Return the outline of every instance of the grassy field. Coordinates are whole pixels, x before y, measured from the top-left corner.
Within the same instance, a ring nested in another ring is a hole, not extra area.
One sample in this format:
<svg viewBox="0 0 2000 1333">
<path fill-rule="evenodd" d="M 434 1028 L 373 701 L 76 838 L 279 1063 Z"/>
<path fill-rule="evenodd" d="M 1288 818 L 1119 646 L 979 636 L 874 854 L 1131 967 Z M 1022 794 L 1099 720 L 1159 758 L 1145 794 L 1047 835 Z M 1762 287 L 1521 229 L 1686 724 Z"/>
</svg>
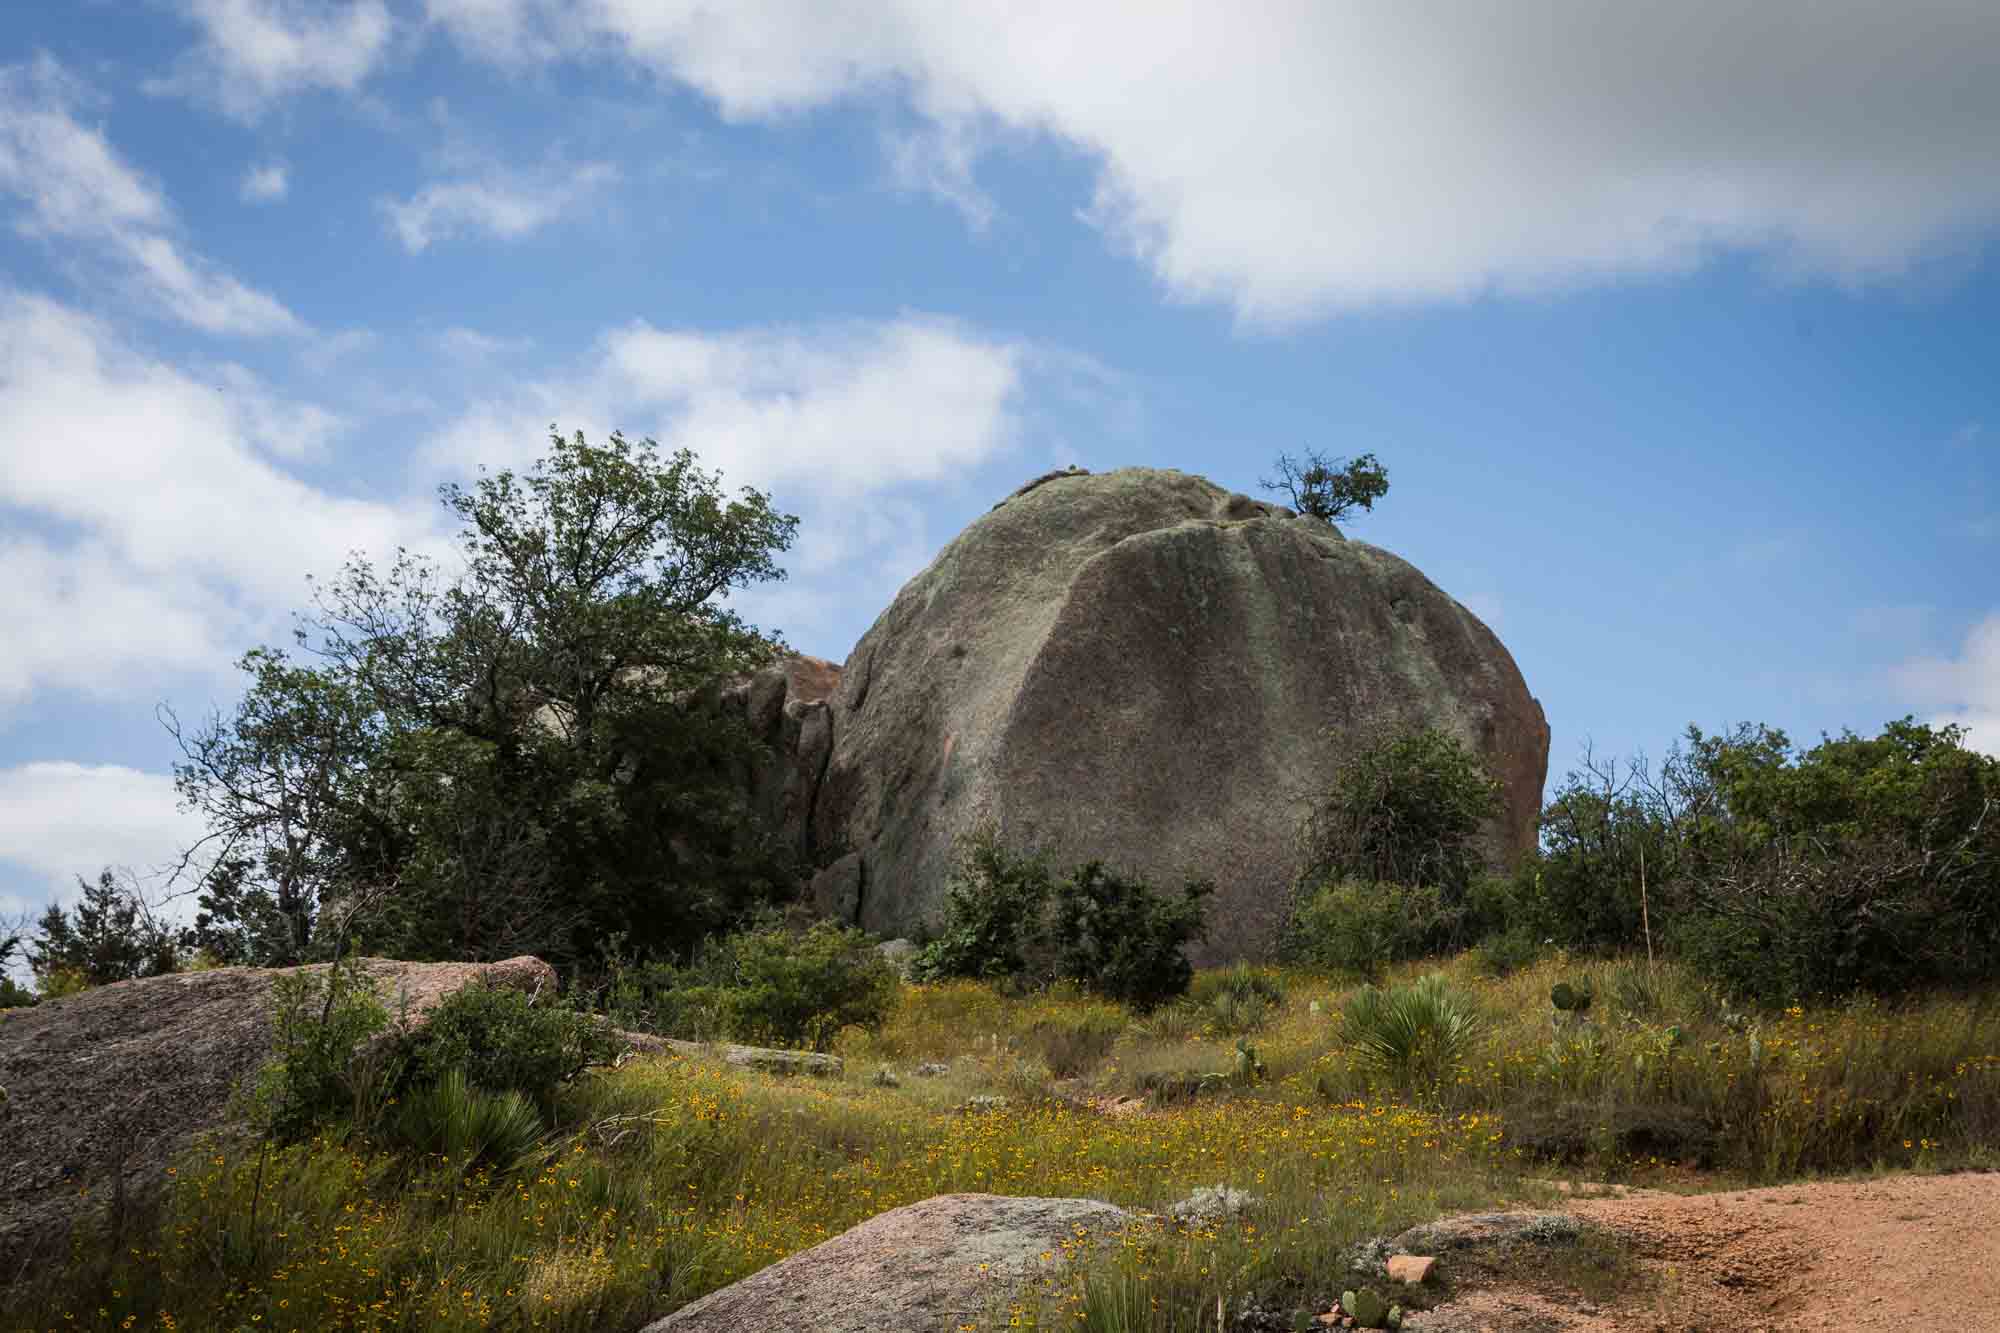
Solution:
<svg viewBox="0 0 2000 1333">
<path fill-rule="evenodd" d="M 1440 971 L 1477 1021 L 1457 1049 L 1421 1040 L 1405 1064 L 1384 1067 L 1343 1034 L 1341 1014 L 1359 983 L 1295 973 L 1203 973 L 1190 1000 L 1142 1018 L 1098 1000 L 1063 994 L 1010 998 L 971 983 L 907 988 L 895 1019 L 881 1033 L 845 1035 L 843 1078 L 786 1080 L 678 1058 L 645 1058 L 589 1077 L 563 1099 L 561 1130 L 519 1163 L 415 1161 L 332 1135 L 270 1154 L 215 1148 L 176 1163 L 158 1226 L 121 1238 L 79 1237 L 72 1266 L 8 1312 L 5 1329 L 629 1329 L 886 1209 L 949 1191 L 1088 1196 L 1157 1214 L 1198 1186 L 1228 1184 L 1261 1200 L 1237 1221 L 1187 1233 L 1162 1224 L 1076 1242 L 1087 1254 L 1064 1282 L 994 1314 L 992 1323 L 1109 1330 L 1215 1328 L 1215 1309 L 1323 1307 L 1341 1288 L 1349 1245 L 1450 1211 L 1553 1198 L 1548 1179 L 1633 1180 L 1673 1187 L 1730 1186 L 1857 1171 L 2000 1166 L 2000 996 L 1985 994 L 1739 1015 L 1674 967 L 1550 959 L 1507 978 L 1486 977 L 1472 955 L 1393 972 L 1389 985 Z M 1589 1246 L 1544 1280 L 1588 1292 L 1625 1280 L 1617 1253 Z M 1559 981 L 1594 995 L 1586 1020 L 1558 1015 L 1548 996 Z M 1143 1112 L 1111 1116 L 1098 1107 L 1115 1096 L 1146 1096 Z"/>
</svg>

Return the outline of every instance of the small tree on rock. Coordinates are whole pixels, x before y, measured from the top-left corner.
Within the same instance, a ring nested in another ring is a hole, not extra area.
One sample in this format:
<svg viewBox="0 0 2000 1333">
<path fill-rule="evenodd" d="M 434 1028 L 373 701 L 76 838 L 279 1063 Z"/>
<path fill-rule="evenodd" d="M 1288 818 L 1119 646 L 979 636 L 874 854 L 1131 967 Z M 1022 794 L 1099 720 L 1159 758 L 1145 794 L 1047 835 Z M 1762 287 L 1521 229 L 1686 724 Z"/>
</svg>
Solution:
<svg viewBox="0 0 2000 1333">
<path fill-rule="evenodd" d="M 1302 463 L 1285 454 L 1278 458 L 1279 480 L 1259 480 L 1264 489 L 1285 492 L 1299 512 L 1333 524 L 1356 510 L 1372 511 L 1373 503 L 1385 495 L 1389 485 L 1386 471 L 1373 453 L 1366 453 L 1352 460 L 1336 459 L 1330 463 L 1322 453 L 1308 450 Z"/>
</svg>

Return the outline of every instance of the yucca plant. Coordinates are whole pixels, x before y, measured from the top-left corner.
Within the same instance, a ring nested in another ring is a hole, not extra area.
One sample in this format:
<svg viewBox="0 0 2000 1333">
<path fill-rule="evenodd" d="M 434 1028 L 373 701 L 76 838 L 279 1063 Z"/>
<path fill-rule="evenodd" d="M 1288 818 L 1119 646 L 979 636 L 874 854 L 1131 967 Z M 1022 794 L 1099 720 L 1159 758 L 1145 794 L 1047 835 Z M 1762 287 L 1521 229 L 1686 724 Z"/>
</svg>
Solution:
<svg viewBox="0 0 2000 1333">
<path fill-rule="evenodd" d="M 1443 975 L 1434 973 L 1410 984 L 1386 991 L 1367 985 L 1349 999 L 1342 1020 L 1342 1039 L 1359 1050 L 1366 1064 L 1410 1091 L 1435 1090 L 1464 1058 L 1484 1027 L 1485 1021 L 1469 996 L 1451 987 Z"/>
<path fill-rule="evenodd" d="M 402 1147 L 419 1154 L 440 1154 L 451 1161 L 468 1165 L 483 1160 L 502 1172 L 515 1168 L 536 1152 L 544 1137 L 544 1123 L 534 1103 L 519 1092 L 490 1093 L 468 1083 L 462 1069 L 448 1070 L 438 1081 L 404 1096 L 390 1123 L 392 1138 Z"/>
</svg>

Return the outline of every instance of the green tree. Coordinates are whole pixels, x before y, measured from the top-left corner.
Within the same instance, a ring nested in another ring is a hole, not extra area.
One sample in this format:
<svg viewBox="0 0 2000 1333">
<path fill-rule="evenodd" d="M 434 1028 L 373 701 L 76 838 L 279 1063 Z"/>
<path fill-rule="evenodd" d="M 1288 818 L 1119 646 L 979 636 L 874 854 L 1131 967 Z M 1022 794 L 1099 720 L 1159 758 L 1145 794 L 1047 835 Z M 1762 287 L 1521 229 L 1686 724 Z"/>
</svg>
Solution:
<svg viewBox="0 0 2000 1333">
<path fill-rule="evenodd" d="M 52 982 L 64 974 L 85 986 L 96 986 L 175 970 L 183 941 L 178 933 L 158 922 L 136 889 L 119 883 L 113 870 L 106 867 L 95 884 L 78 877 L 82 895 L 71 911 L 52 903 L 38 923 L 39 936 L 26 946 L 25 957 L 39 984 Z"/>
<path fill-rule="evenodd" d="M 1286 492 L 1298 512 L 1332 523 L 1347 517 L 1353 510 L 1372 511 L 1374 502 L 1385 495 L 1389 487 L 1387 472 L 1371 451 L 1356 458 L 1328 460 L 1319 451 L 1307 451 L 1303 463 L 1283 454 L 1277 461 L 1279 480 L 1259 480 L 1266 490 Z"/>
<path fill-rule="evenodd" d="M 448 581 L 435 561 L 403 549 L 384 568 L 357 554 L 315 592 L 294 636 L 310 667 L 263 648 L 244 659 L 253 684 L 237 714 L 183 741 L 182 793 L 220 843 L 203 890 L 216 928 L 262 938 L 242 917 L 289 921 L 292 952 L 310 952 L 313 914 L 335 903 L 371 902 L 352 922 L 374 948 L 415 957 L 488 957 L 527 949 L 571 959 L 619 930 L 641 951 L 684 950 L 784 884 L 788 869 L 773 839 L 753 827 L 732 777 L 752 753 L 745 728 L 699 702 L 699 686 L 764 664 L 781 647 L 722 605 L 729 592 L 783 576 L 773 557 L 790 545 L 797 523 L 749 488 L 732 500 L 686 449 L 663 459 L 656 444 L 613 436 L 601 447 L 559 434 L 525 476 L 507 470 L 439 488 L 443 504 L 458 522 L 463 573 Z"/>
</svg>

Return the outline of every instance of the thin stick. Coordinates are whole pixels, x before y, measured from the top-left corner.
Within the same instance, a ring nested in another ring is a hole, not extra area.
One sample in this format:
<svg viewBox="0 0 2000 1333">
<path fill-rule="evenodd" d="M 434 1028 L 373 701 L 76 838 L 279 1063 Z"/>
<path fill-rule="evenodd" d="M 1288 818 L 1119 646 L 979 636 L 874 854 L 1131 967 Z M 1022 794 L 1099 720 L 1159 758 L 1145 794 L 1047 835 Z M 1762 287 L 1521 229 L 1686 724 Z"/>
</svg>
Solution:
<svg viewBox="0 0 2000 1333">
<path fill-rule="evenodd" d="M 1642 841 L 1639 851 L 1639 861 L 1642 914 L 1642 921 L 1648 957 L 1649 973 L 1655 969 L 1653 946 L 1651 940 L 1646 886 L 1644 845 Z"/>
</svg>

